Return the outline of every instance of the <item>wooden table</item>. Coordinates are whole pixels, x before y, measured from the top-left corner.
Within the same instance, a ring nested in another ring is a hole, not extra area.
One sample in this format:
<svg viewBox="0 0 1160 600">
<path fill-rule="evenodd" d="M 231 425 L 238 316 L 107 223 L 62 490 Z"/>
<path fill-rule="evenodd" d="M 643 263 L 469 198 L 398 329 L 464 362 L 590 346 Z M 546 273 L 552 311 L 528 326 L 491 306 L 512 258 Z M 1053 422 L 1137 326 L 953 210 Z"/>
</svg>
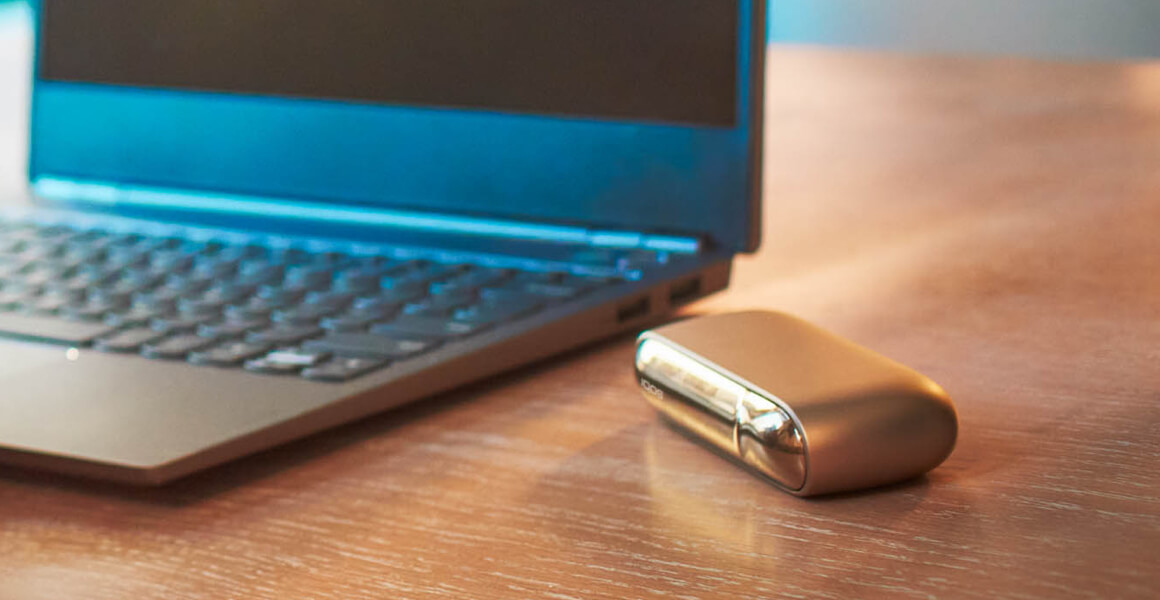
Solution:
<svg viewBox="0 0 1160 600">
<path fill-rule="evenodd" d="M 767 239 L 761 254 L 740 261 L 733 291 L 691 308 L 694 313 L 765 306 L 795 312 L 925 371 L 952 392 L 961 413 L 961 440 L 952 458 L 926 478 L 885 489 L 806 502 L 780 493 L 667 429 L 637 395 L 630 369 L 632 342 L 627 336 L 497 380 L 233 464 L 158 491 L 135 491 L 27 473 L 0 471 L 0 599 L 291 598 L 696 598 L 741 597 L 1154 598 L 1160 595 L 1160 96 L 1160 64 L 1054 64 L 1024 61 L 915 58 L 779 48 L 771 56 Z M 5 104 L 5 123 L 18 112 Z"/>
</svg>

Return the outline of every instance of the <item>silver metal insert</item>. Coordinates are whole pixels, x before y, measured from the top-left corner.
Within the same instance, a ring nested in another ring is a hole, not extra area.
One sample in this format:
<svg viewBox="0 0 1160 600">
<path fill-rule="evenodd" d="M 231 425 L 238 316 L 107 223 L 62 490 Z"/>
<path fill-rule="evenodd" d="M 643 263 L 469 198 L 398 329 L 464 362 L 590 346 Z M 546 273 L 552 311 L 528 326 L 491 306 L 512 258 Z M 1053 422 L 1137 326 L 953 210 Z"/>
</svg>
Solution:
<svg viewBox="0 0 1160 600">
<path fill-rule="evenodd" d="M 646 339 L 638 347 L 636 366 L 640 385 L 647 400 L 674 422 L 701 437 L 789 490 L 801 490 L 806 479 L 806 459 L 801 430 L 788 413 L 772 400 L 748 388 L 684 352 L 655 339 Z"/>
</svg>

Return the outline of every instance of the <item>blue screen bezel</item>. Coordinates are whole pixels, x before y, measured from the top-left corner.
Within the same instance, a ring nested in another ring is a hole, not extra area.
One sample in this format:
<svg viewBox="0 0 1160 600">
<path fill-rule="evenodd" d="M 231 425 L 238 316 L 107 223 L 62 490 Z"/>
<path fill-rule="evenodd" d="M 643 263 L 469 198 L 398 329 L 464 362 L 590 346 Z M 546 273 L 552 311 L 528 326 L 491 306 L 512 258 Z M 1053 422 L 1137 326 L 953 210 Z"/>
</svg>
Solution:
<svg viewBox="0 0 1160 600">
<path fill-rule="evenodd" d="M 762 0 L 741 0 L 736 126 L 728 128 L 500 113 L 495 111 L 386 106 L 323 100 L 307 100 L 57 82 L 35 79 L 31 125 L 30 172 L 31 180 L 54 179 L 92 181 L 211 194 L 239 194 L 363 208 L 396 209 L 707 237 L 734 251 L 753 250 L 758 244 L 765 4 Z M 39 25 L 39 0 L 32 4 Z"/>
</svg>

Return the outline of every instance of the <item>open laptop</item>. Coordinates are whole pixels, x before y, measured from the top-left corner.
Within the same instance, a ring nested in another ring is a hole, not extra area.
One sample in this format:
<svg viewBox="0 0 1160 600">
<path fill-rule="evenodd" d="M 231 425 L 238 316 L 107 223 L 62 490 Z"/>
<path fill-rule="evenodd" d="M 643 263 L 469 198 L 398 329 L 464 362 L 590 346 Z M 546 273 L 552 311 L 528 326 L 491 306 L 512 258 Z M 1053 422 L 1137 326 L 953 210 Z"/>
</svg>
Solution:
<svg viewBox="0 0 1160 600">
<path fill-rule="evenodd" d="M 653 323 L 675 307 L 727 286 L 733 256 L 758 246 L 765 16 L 764 0 L 551 0 L 41 0 L 33 4 L 37 30 L 29 173 L 32 202 L 3 214 L 0 230 L 0 463 L 136 484 L 160 484 L 235 458 L 403 404 L 614 334 Z"/>
</svg>

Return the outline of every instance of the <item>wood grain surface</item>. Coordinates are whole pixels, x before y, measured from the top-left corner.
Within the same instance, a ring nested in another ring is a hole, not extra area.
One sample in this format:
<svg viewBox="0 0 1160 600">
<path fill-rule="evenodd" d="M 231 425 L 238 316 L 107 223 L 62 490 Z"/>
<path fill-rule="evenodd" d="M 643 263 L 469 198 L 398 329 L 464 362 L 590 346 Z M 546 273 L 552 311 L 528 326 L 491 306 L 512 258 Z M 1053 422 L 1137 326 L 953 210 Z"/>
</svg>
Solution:
<svg viewBox="0 0 1160 600">
<path fill-rule="evenodd" d="M 760 254 L 740 260 L 734 288 L 689 312 L 765 307 L 795 312 L 926 372 L 952 392 L 961 414 L 961 438 L 955 454 L 927 477 L 891 488 L 812 501 L 785 496 L 665 427 L 637 394 L 631 374 L 632 339 L 625 337 L 490 382 L 260 455 L 155 491 L 135 491 L 24 472 L 0 471 L 0 599 L 371 598 L 1156 598 L 1160 591 L 1160 64 L 1083 64 L 886 56 L 803 49 L 771 51 L 766 242 Z M 15 122 L 19 106 L 3 105 L 3 124 Z"/>
</svg>

